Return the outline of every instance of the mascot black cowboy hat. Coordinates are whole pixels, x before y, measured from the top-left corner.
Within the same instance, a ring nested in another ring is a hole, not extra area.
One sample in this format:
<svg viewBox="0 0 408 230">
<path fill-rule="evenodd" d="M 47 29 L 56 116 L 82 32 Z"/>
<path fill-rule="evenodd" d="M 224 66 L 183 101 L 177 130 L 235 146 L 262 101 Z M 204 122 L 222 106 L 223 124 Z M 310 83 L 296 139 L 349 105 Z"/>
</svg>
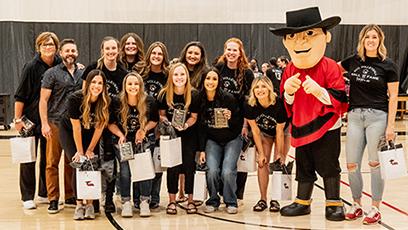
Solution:
<svg viewBox="0 0 408 230">
<path fill-rule="evenodd" d="M 337 16 L 330 17 L 324 20 L 321 19 L 320 13 L 318 7 L 309 7 L 311 8 L 299 9 L 301 10 L 290 11 L 286 12 L 286 27 L 282 28 L 268 28 L 272 33 L 279 36 L 284 36 L 290 34 L 296 33 L 307 30 L 313 28 L 322 28 L 327 30 L 339 24 L 341 20 L 341 18 Z"/>
</svg>

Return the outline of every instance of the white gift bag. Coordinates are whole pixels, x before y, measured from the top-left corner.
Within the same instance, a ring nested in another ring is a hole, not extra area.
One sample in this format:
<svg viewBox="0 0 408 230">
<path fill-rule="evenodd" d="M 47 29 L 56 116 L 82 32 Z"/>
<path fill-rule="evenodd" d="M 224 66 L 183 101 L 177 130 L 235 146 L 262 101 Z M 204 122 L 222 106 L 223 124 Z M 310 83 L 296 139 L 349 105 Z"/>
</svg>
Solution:
<svg viewBox="0 0 408 230">
<path fill-rule="evenodd" d="M 273 173 L 271 176 L 271 181 L 270 185 L 271 197 L 272 200 L 292 200 L 292 175 L 290 174 L 284 174 L 283 175 L 281 171 L 273 171 Z"/>
<path fill-rule="evenodd" d="M 160 149 L 161 163 L 162 167 L 165 167 L 170 168 L 182 164 L 182 153 L 181 138 L 179 137 L 173 139 L 169 139 L 169 136 L 161 136 L 160 139 Z"/>
<path fill-rule="evenodd" d="M 241 152 L 241 153 L 237 162 L 237 171 L 240 172 L 253 172 L 257 171 L 256 158 L 256 154 L 255 147 L 249 147 L 245 152 Z"/>
<path fill-rule="evenodd" d="M 194 185 L 193 196 L 193 200 L 201 201 L 205 201 L 207 198 L 207 191 L 206 172 L 204 171 L 196 171 L 195 175 L 194 176 Z"/>
<path fill-rule="evenodd" d="M 12 162 L 15 163 L 27 163 L 36 161 L 35 146 L 35 139 L 34 135 L 29 137 L 20 137 L 10 138 L 11 153 L 12 157 Z"/>
<path fill-rule="evenodd" d="M 153 164 L 153 160 L 149 149 L 148 149 L 143 152 L 134 154 L 134 159 L 128 160 L 131 173 L 131 180 L 136 182 L 141 181 L 152 179 L 155 177 L 155 172 Z"/>
<path fill-rule="evenodd" d="M 76 169 L 76 175 L 77 195 L 78 195 L 77 199 L 96 200 L 101 198 L 102 187 L 101 186 L 101 172 L 99 171 L 79 171 L 79 169 Z"/>
<path fill-rule="evenodd" d="M 153 162 L 155 173 L 160 173 L 164 171 L 161 165 L 161 164 L 160 147 L 155 147 L 154 149 L 153 158 Z"/>
<path fill-rule="evenodd" d="M 397 145 L 396 144 L 396 148 L 392 148 L 384 151 L 379 151 L 378 154 L 380 163 L 381 175 L 383 179 L 393 179 L 402 177 L 407 176 L 407 170 L 404 153 L 403 148 L 401 144 Z"/>
</svg>

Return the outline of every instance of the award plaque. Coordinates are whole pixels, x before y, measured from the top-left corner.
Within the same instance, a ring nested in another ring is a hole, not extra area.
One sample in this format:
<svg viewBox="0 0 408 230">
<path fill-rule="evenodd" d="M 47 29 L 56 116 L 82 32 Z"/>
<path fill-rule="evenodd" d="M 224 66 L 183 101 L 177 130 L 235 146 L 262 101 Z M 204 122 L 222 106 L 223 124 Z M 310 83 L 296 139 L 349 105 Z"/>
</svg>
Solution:
<svg viewBox="0 0 408 230">
<path fill-rule="evenodd" d="M 24 137 L 30 136 L 33 135 L 33 130 L 35 126 L 35 124 L 25 116 L 23 116 L 22 115 L 21 120 L 23 124 L 23 127 L 21 131 L 20 130 L 20 135 Z"/>
<path fill-rule="evenodd" d="M 121 162 L 126 161 L 127 161 L 134 158 L 133 146 L 131 142 L 127 142 L 123 144 L 120 144 L 119 146 L 121 161 Z"/>
<path fill-rule="evenodd" d="M 226 117 L 224 115 L 224 109 L 222 108 L 214 108 L 214 117 L 215 121 L 214 122 L 215 128 L 228 128 L 228 121 Z"/>
<path fill-rule="evenodd" d="M 184 128 L 184 126 L 186 118 L 186 114 L 187 114 L 186 110 L 176 109 L 174 109 L 173 113 L 172 122 L 172 126 L 175 127 Z"/>
</svg>

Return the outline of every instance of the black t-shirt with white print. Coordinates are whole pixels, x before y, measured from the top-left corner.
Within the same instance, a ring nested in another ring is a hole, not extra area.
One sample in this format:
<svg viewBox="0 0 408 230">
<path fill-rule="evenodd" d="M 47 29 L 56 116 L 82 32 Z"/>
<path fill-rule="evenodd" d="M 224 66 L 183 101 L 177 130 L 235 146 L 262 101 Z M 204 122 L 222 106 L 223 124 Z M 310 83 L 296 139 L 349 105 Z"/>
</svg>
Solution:
<svg viewBox="0 0 408 230">
<path fill-rule="evenodd" d="M 238 73 L 239 75 L 238 69 L 230 69 L 227 65 L 226 63 L 221 63 L 216 65 L 216 68 L 219 70 L 221 78 L 222 85 L 222 89 L 229 93 L 231 93 L 238 101 L 242 102 L 244 98 L 244 96 L 249 94 L 250 89 L 252 82 L 254 78 L 254 74 L 253 73 L 249 68 L 244 70 L 243 77 L 243 84 L 241 88 L 239 85 L 237 79 Z"/>
<path fill-rule="evenodd" d="M 362 61 L 358 55 L 353 55 L 341 61 L 342 67 L 347 71 L 350 77 L 350 87 L 349 106 L 349 110 L 356 108 L 369 108 L 376 109 L 388 112 L 388 96 L 387 92 L 388 88 L 387 83 L 399 81 L 396 64 L 391 59 L 387 58 L 383 61 L 378 58 L 374 58 L 366 57 L 366 61 Z"/>
<path fill-rule="evenodd" d="M 127 73 L 127 70 L 122 67 L 122 65 L 118 64 L 116 70 L 112 71 L 108 70 L 104 64 L 101 71 L 105 74 L 107 81 L 107 86 L 108 92 L 110 96 L 115 96 L 119 94 L 122 89 L 122 84 L 123 80 Z M 82 76 L 82 78 L 84 81 L 91 70 L 97 69 L 97 64 L 98 63 L 94 62 L 86 68 Z"/>
<path fill-rule="evenodd" d="M 162 72 L 158 73 L 157 73 L 150 71 L 148 75 L 143 79 L 146 93 L 156 99 L 160 91 L 164 86 L 166 83 L 167 79 L 165 73 Z"/>
<path fill-rule="evenodd" d="M 285 123 L 287 120 L 287 116 L 283 101 L 277 96 L 275 104 L 269 106 L 269 107 L 265 108 L 257 102 L 253 107 L 246 102 L 244 108 L 244 117 L 249 120 L 255 120 L 257 125 L 262 132 L 270 136 L 276 136 L 276 125 L 281 123 Z"/>
<path fill-rule="evenodd" d="M 184 109 L 185 104 L 184 95 L 180 95 L 174 94 L 173 97 L 173 106 L 171 107 L 168 106 L 166 100 L 166 94 L 163 94 L 163 97 L 158 98 L 159 110 L 165 110 L 167 119 L 171 122 L 172 120 L 174 109 Z M 187 112 L 185 121 L 187 121 L 191 115 L 191 113 L 198 113 L 200 108 L 199 109 L 199 105 L 198 94 L 196 90 L 192 90 L 191 95 L 192 96 L 190 105 Z M 179 133 L 178 129 L 177 131 L 176 129 L 176 133 Z M 186 130 L 193 130 L 190 128 Z"/>
<path fill-rule="evenodd" d="M 137 130 L 139 130 L 140 126 L 139 119 L 139 113 L 136 106 L 130 106 L 129 104 L 129 109 L 127 119 L 127 130 L 126 141 L 134 141 Z M 147 110 L 146 114 L 147 118 L 147 122 L 150 121 L 159 122 L 159 116 L 157 104 L 155 99 L 151 96 L 147 96 L 146 100 Z M 123 122 L 121 118 L 120 109 L 120 101 L 117 99 L 112 100 L 112 101 L 115 112 L 110 114 L 114 116 L 113 117 L 110 122 L 111 123 L 113 122 L 117 124 L 120 130 L 125 134 L 123 127 Z M 152 132 L 152 130 L 149 131 Z"/>
</svg>

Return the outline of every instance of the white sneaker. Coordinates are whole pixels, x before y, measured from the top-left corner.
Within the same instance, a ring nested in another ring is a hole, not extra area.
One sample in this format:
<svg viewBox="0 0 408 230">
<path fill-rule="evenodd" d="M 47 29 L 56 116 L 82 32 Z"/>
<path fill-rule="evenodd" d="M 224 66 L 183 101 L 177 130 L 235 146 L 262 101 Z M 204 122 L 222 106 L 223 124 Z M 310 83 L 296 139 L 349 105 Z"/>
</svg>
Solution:
<svg viewBox="0 0 408 230">
<path fill-rule="evenodd" d="M 83 220 L 84 218 L 84 213 L 85 211 L 83 206 L 81 205 L 77 205 L 75 209 L 74 215 L 73 219 L 76 220 Z"/>
<path fill-rule="evenodd" d="M 143 217 L 147 217 L 151 216 L 149 205 L 150 204 L 146 201 L 148 200 L 143 200 L 142 202 L 141 200 L 140 207 L 140 216 Z"/>
<path fill-rule="evenodd" d="M 31 209 L 36 209 L 36 205 L 33 200 L 26 200 L 28 201 L 24 201 L 23 204 L 24 209 L 30 210 Z"/>
<path fill-rule="evenodd" d="M 238 208 L 233 206 L 228 206 L 226 210 L 228 214 L 237 214 L 238 212 Z"/>
<path fill-rule="evenodd" d="M 46 197 L 44 197 L 38 196 L 36 201 L 37 201 L 38 204 L 49 204 L 49 199 Z"/>
<path fill-rule="evenodd" d="M 122 210 L 121 215 L 123 217 L 133 217 L 133 212 L 132 205 L 130 201 L 126 201 L 122 206 Z"/>
<path fill-rule="evenodd" d="M 206 213 L 211 213 L 215 212 L 218 208 L 211 205 L 206 205 L 204 211 Z"/>
<path fill-rule="evenodd" d="M 93 205 L 91 204 L 92 205 L 87 205 L 85 208 L 85 213 L 84 218 L 87 219 L 95 219 L 95 214 Z"/>
</svg>

